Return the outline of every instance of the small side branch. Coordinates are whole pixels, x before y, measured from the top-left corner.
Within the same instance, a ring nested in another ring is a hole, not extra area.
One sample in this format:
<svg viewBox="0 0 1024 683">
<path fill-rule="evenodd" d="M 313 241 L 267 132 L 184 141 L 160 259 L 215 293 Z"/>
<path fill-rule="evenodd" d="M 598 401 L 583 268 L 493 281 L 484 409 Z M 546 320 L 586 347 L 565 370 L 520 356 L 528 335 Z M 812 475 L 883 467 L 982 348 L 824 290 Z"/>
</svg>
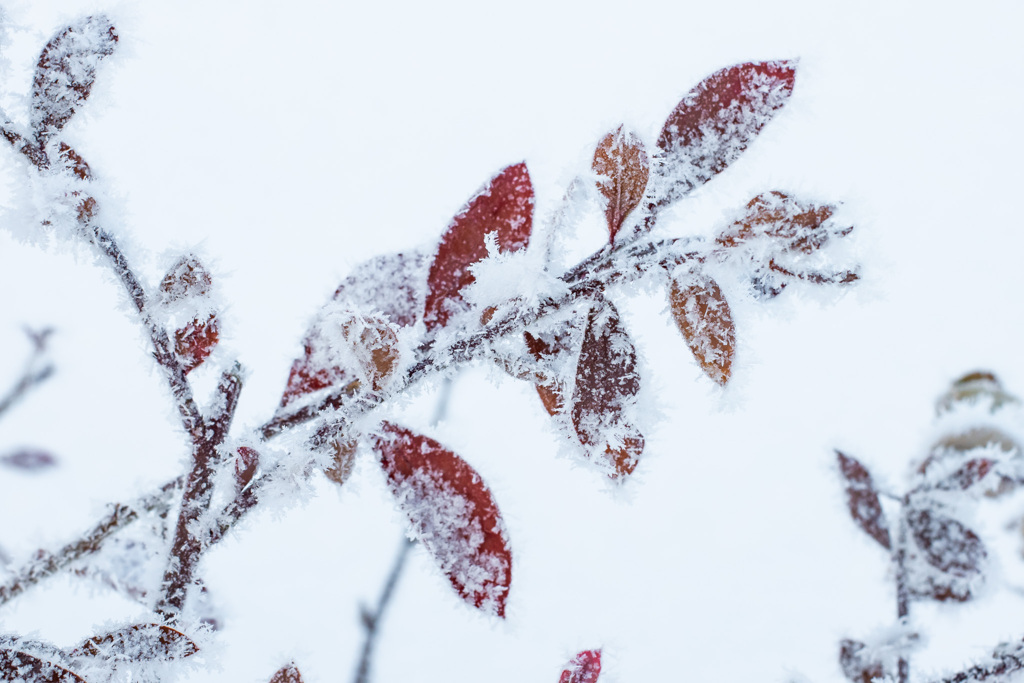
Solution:
<svg viewBox="0 0 1024 683">
<path fill-rule="evenodd" d="M 906 509 L 908 501 L 904 498 L 900 511 L 899 527 L 894 555 L 894 560 L 896 567 L 896 583 L 897 613 L 900 627 L 905 630 L 909 617 L 909 607 L 910 603 L 909 586 L 906 564 L 907 530 L 906 519 Z M 902 652 L 898 661 L 898 683 L 908 683 L 909 677 L 909 658 Z"/>
<path fill-rule="evenodd" d="M 137 519 L 141 513 L 166 510 L 173 495 L 183 485 L 183 479 L 178 479 L 164 485 L 160 490 L 129 505 L 116 504 L 110 513 L 85 535 L 54 553 L 49 553 L 35 560 L 19 570 L 13 578 L 0 587 L 0 606 L 22 593 L 29 587 L 67 567 L 80 558 L 99 551 L 105 541 L 117 531 Z"/>
<path fill-rule="evenodd" d="M 985 681 L 999 681 L 1003 677 L 1024 669 L 1024 652 L 1019 648 L 1013 651 L 998 654 L 988 663 L 976 665 L 948 677 L 937 679 L 932 683 L 971 683 Z"/>
<path fill-rule="evenodd" d="M 0 401 L 0 417 L 14 405 L 27 395 L 29 391 L 43 382 L 53 374 L 55 368 L 50 364 L 45 364 L 42 368 L 38 367 L 46 352 L 46 342 L 52 330 L 46 329 L 39 332 L 26 331 L 33 342 L 33 352 L 26 363 L 22 376 L 6 395 Z"/>
<path fill-rule="evenodd" d="M 365 638 L 360 659 L 354 679 L 354 683 L 368 683 L 372 656 L 381 621 L 393 594 L 410 550 L 416 544 L 412 539 L 404 538 L 382 591 L 374 611 L 370 612 L 364 608 L 362 614 L 362 621 L 365 631 Z"/>
</svg>

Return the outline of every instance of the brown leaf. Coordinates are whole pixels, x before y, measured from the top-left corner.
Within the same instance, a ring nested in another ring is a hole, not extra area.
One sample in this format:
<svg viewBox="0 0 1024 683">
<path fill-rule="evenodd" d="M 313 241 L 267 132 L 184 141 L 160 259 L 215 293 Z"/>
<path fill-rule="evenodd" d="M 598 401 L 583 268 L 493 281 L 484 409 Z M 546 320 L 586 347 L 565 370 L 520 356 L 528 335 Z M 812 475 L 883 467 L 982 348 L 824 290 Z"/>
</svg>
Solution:
<svg viewBox="0 0 1024 683">
<path fill-rule="evenodd" d="M 294 662 L 292 662 L 278 670 L 269 681 L 269 683 L 303 683 L 302 677 Z"/>
<path fill-rule="evenodd" d="M 327 478 L 339 485 L 343 485 L 349 477 L 354 467 L 356 453 L 358 442 L 353 439 L 334 439 L 331 443 L 333 454 L 333 465 L 323 471 Z"/>
<path fill-rule="evenodd" d="M 13 649 L 0 649 L 0 681 L 9 681 L 19 683 L 85 683 L 84 679 L 71 671 L 58 665 L 41 659 L 33 655 Z"/>
<path fill-rule="evenodd" d="M 729 306 L 717 282 L 706 275 L 689 275 L 684 279 L 673 279 L 670 289 L 670 307 L 674 319 L 692 353 L 707 376 L 721 386 L 725 386 L 730 377 L 736 342 L 734 325 Z"/>
<path fill-rule="evenodd" d="M 767 237 L 780 241 L 785 249 L 809 254 L 825 245 L 832 237 L 846 236 L 853 228 L 830 228 L 827 224 L 836 207 L 828 205 L 817 205 L 797 199 L 776 190 L 758 195 L 748 203 L 744 214 L 730 226 L 719 233 L 715 240 L 722 246 L 733 247 L 758 238 Z"/>
<path fill-rule="evenodd" d="M 955 519 L 934 515 L 929 510 L 912 509 L 907 513 L 906 520 L 916 544 L 921 550 L 926 561 L 941 572 L 967 579 L 981 574 L 981 564 L 988 555 L 978 536 Z"/>
<path fill-rule="evenodd" d="M 104 15 L 87 16 L 64 29 L 50 40 L 43 50 L 37 63 L 32 92 L 30 124 L 37 140 L 41 143 L 64 127 L 79 106 L 87 100 L 95 80 L 97 67 L 101 59 L 113 53 L 119 38 L 115 28 Z"/>
<path fill-rule="evenodd" d="M 170 660 L 191 656 L 200 650 L 195 643 L 183 633 L 173 628 L 158 624 L 138 624 L 109 633 L 91 637 L 79 645 L 70 653 L 72 657 L 98 657 L 109 658 L 114 657 L 131 661 Z"/>
<path fill-rule="evenodd" d="M 606 135 L 597 146 L 592 165 L 594 172 L 603 177 L 598 184 L 598 189 L 607 200 L 606 219 L 609 231 L 609 243 L 613 242 L 626 217 L 633 211 L 643 198 L 649 175 L 649 160 L 642 141 L 631 132 L 625 132 L 621 125 L 617 130 Z"/>
<path fill-rule="evenodd" d="M 58 149 L 58 157 L 64 167 L 81 180 L 91 180 L 92 176 L 90 167 L 84 159 L 77 152 L 64 142 L 60 142 Z"/>
<path fill-rule="evenodd" d="M 601 669 L 601 649 L 580 651 L 569 663 L 561 673 L 559 683 L 597 683 Z"/>
<path fill-rule="evenodd" d="M 877 492 L 874 488 L 870 474 L 859 461 L 836 450 L 841 472 L 847 484 L 846 492 L 849 510 L 854 521 L 869 535 L 887 549 L 891 549 L 890 536 Z"/>
<path fill-rule="evenodd" d="M 462 295 L 463 289 L 475 280 L 469 268 L 487 256 L 485 236 L 494 232 L 500 252 L 509 252 L 524 249 L 529 241 L 532 225 L 534 194 L 530 178 L 525 163 L 519 163 L 505 168 L 482 188 L 455 217 L 443 236 L 429 271 L 424 318 L 428 331 L 445 326 L 452 316 L 466 310 Z"/>
<path fill-rule="evenodd" d="M 737 158 L 785 103 L 792 92 L 795 80 L 795 61 L 770 61 L 735 65 L 716 72 L 705 79 L 686 95 L 669 116 L 658 139 L 660 163 L 655 166 L 668 184 L 658 204 L 664 206 L 676 201 L 723 170 Z"/>
<path fill-rule="evenodd" d="M 528 350 L 536 360 L 551 363 L 560 356 L 571 353 L 575 334 L 571 320 L 566 325 L 555 331 L 544 334 L 538 333 L 524 332 L 524 339 Z M 536 390 L 547 412 L 553 417 L 558 415 L 565 409 L 565 388 L 563 383 L 556 380 L 548 384 L 535 384 Z"/>
<path fill-rule="evenodd" d="M 580 442 L 611 468 L 611 477 L 618 477 L 630 474 L 635 468 L 644 445 L 643 436 L 625 419 L 624 411 L 635 403 L 640 387 L 636 353 L 631 339 L 621 325 L 617 311 L 610 302 L 598 302 L 591 308 L 577 365 L 575 386 L 570 414 Z"/>
<path fill-rule="evenodd" d="M 237 449 L 237 455 L 235 463 L 235 476 L 237 489 L 240 491 L 244 490 L 252 480 L 258 470 L 260 459 L 259 453 L 255 450 L 248 447 L 242 446 Z"/>
<path fill-rule="evenodd" d="M 847 679 L 855 683 L 872 683 L 877 679 L 882 679 L 885 675 L 885 670 L 882 662 L 867 657 L 865 651 L 867 646 L 861 642 L 849 639 L 843 639 L 840 643 L 840 650 L 839 661 L 843 672 Z"/>
<path fill-rule="evenodd" d="M 485 612 L 503 617 L 511 578 L 511 556 L 503 521 L 491 493 L 479 475 L 469 464 L 437 442 L 390 423 L 383 423 L 381 434 L 373 440 L 390 488 L 412 525 L 413 534 L 421 541 L 463 599 Z"/>
</svg>

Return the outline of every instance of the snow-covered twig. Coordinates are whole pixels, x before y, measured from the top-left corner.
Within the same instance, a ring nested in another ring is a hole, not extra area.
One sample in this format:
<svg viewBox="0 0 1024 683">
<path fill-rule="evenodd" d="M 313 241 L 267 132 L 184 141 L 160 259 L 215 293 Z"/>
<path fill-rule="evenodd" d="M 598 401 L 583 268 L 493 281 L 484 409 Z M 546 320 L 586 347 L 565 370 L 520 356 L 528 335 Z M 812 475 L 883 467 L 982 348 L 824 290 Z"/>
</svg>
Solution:
<svg viewBox="0 0 1024 683">
<path fill-rule="evenodd" d="M 373 650 L 378 632 L 379 625 L 393 594 L 407 557 L 415 543 L 413 539 L 404 538 L 397 554 L 374 611 L 370 612 L 364 608 L 362 615 L 362 621 L 366 634 L 360 658 L 354 679 L 354 683 L 368 683 Z"/>
</svg>

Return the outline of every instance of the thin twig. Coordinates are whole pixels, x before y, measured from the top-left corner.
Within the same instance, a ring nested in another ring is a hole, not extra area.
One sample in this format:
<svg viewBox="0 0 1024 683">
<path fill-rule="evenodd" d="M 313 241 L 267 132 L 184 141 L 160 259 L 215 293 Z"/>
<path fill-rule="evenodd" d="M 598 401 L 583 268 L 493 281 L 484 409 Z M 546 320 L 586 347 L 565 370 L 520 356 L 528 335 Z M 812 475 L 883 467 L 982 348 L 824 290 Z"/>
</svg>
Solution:
<svg viewBox="0 0 1024 683">
<path fill-rule="evenodd" d="M 364 608 L 362 615 L 362 621 L 365 631 L 365 638 L 359 663 L 357 667 L 354 683 L 368 683 L 373 651 L 382 618 L 393 594 L 410 550 L 415 544 L 414 540 L 403 538 L 402 544 L 396 557 L 377 603 L 375 610 L 371 613 Z"/>
<path fill-rule="evenodd" d="M 894 554 L 894 560 L 896 567 L 896 584 L 897 614 L 901 630 L 905 632 L 909 617 L 909 607 L 910 603 L 909 586 L 906 564 L 907 531 L 906 512 L 909 501 L 909 494 L 903 498 L 900 512 L 897 542 Z M 898 663 L 898 683 L 908 683 L 910 661 L 905 652 L 901 651 Z"/>
<path fill-rule="evenodd" d="M 33 342 L 34 347 L 32 353 L 26 362 L 24 371 L 20 379 L 0 401 L 0 416 L 25 397 L 30 390 L 43 382 L 53 374 L 54 368 L 52 364 L 46 364 L 42 369 L 37 368 L 40 359 L 44 357 L 46 352 L 46 339 L 51 331 L 47 329 L 37 333 L 27 331 Z"/>
<path fill-rule="evenodd" d="M 184 482 L 183 477 L 166 484 L 158 491 L 140 499 L 129 505 L 116 504 L 110 513 L 85 535 L 54 553 L 48 553 L 34 560 L 22 568 L 5 584 L 0 587 L 0 606 L 23 592 L 29 587 L 65 568 L 83 556 L 98 551 L 104 541 L 120 529 L 137 519 L 141 513 L 163 510 L 167 507 L 175 492 Z"/>
<path fill-rule="evenodd" d="M 1024 652 L 1019 645 L 1016 650 L 995 655 L 990 662 L 976 665 L 948 677 L 937 679 L 931 683 L 972 683 L 978 681 L 997 680 L 1002 676 L 1019 671 L 1024 668 Z"/>
</svg>

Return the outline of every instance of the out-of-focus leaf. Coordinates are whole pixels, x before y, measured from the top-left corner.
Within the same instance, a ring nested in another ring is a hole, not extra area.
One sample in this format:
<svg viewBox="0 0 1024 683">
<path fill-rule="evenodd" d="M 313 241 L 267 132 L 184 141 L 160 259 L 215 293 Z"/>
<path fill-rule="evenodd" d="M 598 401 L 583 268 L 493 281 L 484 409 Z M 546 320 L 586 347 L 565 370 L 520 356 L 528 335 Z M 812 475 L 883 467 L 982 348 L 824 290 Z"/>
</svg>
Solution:
<svg viewBox="0 0 1024 683">
<path fill-rule="evenodd" d="M 613 242 L 626 217 L 634 210 L 643 198 L 649 176 L 649 160 L 642 141 L 631 132 L 626 132 L 622 126 L 610 133 L 603 138 L 596 148 L 592 166 L 595 173 L 602 177 L 598 184 L 598 189 L 608 202 L 605 212 L 609 235 L 609 242 Z"/>
<path fill-rule="evenodd" d="M 1005 390 L 997 376 L 993 373 L 985 370 L 980 370 L 965 374 L 953 382 L 950 388 L 936 403 L 936 411 L 939 416 L 952 410 L 957 406 L 982 402 L 987 402 L 990 411 L 994 413 L 1004 406 L 1017 404 L 1021 403 L 1017 397 Z"/>
<path fill-rule="evenodd" d="M 57 464 L 57 460 L 51 453 L 38 449 L 24 448 L 0 457 L 0 463 L 11 468 L 29 471 L 35 471 L 55 467 Z"/>
<path fill-rule="evenodd" d="M 477 472 L 462 459 L 435 441 L 393 424 L 383 423 L 380 435 L 373 440 L 390 487 L 401 508 L 409 517 L 415 537 L 422 542 L 463 599 L 485 612 L 503 617 L 511 578 L 511 556 L 503 521 L 491 493 Z"/>
<path fill-rule="evenodd" d="M 877 491 L 875 489 L 869 472 L 859 461 L 836 450 L 841 472 L 847 485 L 846 491 L 849 510 L 854 521 L 867 533 L 884 547 L 891 550 L 890 536 Z"/>
<path fill-rule="evenodd" d="M 984 546 L 978 536 L 955 519 L 935 514 L 926 509 L 910 509 L 906 515 L 906 519 L 917 547 L 921 550 L 926 561 L 941 572 L 957 577 L 968 578 L 979 575 L 981 571 L 981 564 L 987 556 Z"/>
<path fill-rule="evenodd" d="M 487 256 L 485 236 L 494 232 L 498 248 L 503 253 L 526 248 L 531 234 L 534 200 L 534 192 L 525 163 L 519 163 L 505 168 L 476 193 L 455 217 L 443 236 L 430 268 L 424 318 L 428 331 L 445 326 L 452 316 L 465 309 L 462 292 L 475 278 L 469 268 Z"/>
<path fill-rule="evenodd" d="M 758 238 L 768 238 L 779 241 L 781 249 L 809 254 L 822 247 L 832 238 L 845 236 L 852 231 L 852 227 L 831 227 L 828 223 L 836 208 L 828 205 L 817 205 L 796 199 L 777 190 L 758 195 L 748 203 L 744 214 L 731 225 L 720 232 L 716 239 L 718 244 L 728 247 L 735 247 Z"/>
<path fill-rule="evenodd" d="M 278 670 L 269 681 L 269 683 L 303 683 L 302 677 L 294 662 L 292 662 Z"/>
<path fill-rule="evenodd" d="M 839 663 L 846 678 L 854 683 L 872 683 L 877 679 L 883 679 L 886 673 L 882 662 L 867 656 L 865 643 L 849 639 L 843 639 L 840 643 Z"/>
<path fill-rule="evenodd" d="M 694 356 L 707 376 L 721 386 L 725 386 L 730 377 L 736 342 L 735 330 L 729 306 L 717 282 L 707 275 L 691 275 L 682 280 L 673 279 L 670 289 L 670 306 L 673 317 Z"/>
<path fill-rule="evenodd" d="M 577 365 L 575 386 L 570 414 L 580 442 L 591 449 L 590 454 L 602 458 L 611 469 L 611 476 L 618 477 L 630 474 L 635 468 L 644 445 L 643 436 L 626 419 L 623 412 L 635 403 L 640 386 L 636 352 L 631 339 L 621 324 L 617 311 L 610 302 L 598 302 L 590 311 Z"/>
<path fill-rule="evenodd" d="M 951 489 L 966 490 L 982 480 L 994 467 L 995 461 L 985 458 L 977 458 L 969 461 L 939 482 L 936 487 L 943 489 Z"/>
<path fill-rule="evenodd" d="M 37 63 L 33 84 L 31 106 L 30 125 L 38 140 L 42 142 L 63 128 L 78 108 L 88 97 L 96 77 L 96 70 L 101 59 L 113 53 L 119 38 L 115 28 L 104 15 L 87 16 L 67 27 L 53 37 L 44 48 Z"/>
<path fill-rule="evenodd" d="M 0 649 L 0 681 L 8 681 L 18 683 L 85 683 L 84 679 L 66 668 L 39 658 L 31 654 L 12 649 Z"/>
<path fill-rule="evenodd" d="M 601 671 L 601 649 L 580 651 L 563 670 L 559 679 L 559 683 L 596 683 Z"/>
<path fill-rule="evenodd" d="M 335 291 L 334 300 L 343 304 L 350 310 L 366 315 L 382 314 L 387 321 L 401 328 L 415 324 L 423 310 L 425 297 L 428 256 L 422 252 L 412 251 L 378 256 L 357 266 Z"/>
<path fill-rule="evenodd" d="M 672 203 L 706 182 L 733 162 L 786 102 L 792 92 L 795 80 L 795 61 L 769 61 L 734 65 L 716 72 L 704 80 L 688 93 L 669 116 L 658 139 L 660 155 L 655 167 L 666 183 L 658 202 L 662 206 Z"/>
<path fill-rule="evenodd" d="M 172 660 L 190 656 L 198 652 L 198 648 L 194 642 L 183 633 L 173 628 L 158 624 L 137 624 L 109 633 L 91 637 L 75 648 L 71 653 L 71 657 L 101 657 L 105 659 L 112 658 L 131 661 Z"/>
<path fill-rule="evenodd" d="M 333 439 L 330 445 L 333 452 L 333 465 L 323 471 L 327 478 L 339 485 L 343 485 L 350 476 L 355 464 L 355 456 L 358 444 L 355 439 Z"/>
</svg>

